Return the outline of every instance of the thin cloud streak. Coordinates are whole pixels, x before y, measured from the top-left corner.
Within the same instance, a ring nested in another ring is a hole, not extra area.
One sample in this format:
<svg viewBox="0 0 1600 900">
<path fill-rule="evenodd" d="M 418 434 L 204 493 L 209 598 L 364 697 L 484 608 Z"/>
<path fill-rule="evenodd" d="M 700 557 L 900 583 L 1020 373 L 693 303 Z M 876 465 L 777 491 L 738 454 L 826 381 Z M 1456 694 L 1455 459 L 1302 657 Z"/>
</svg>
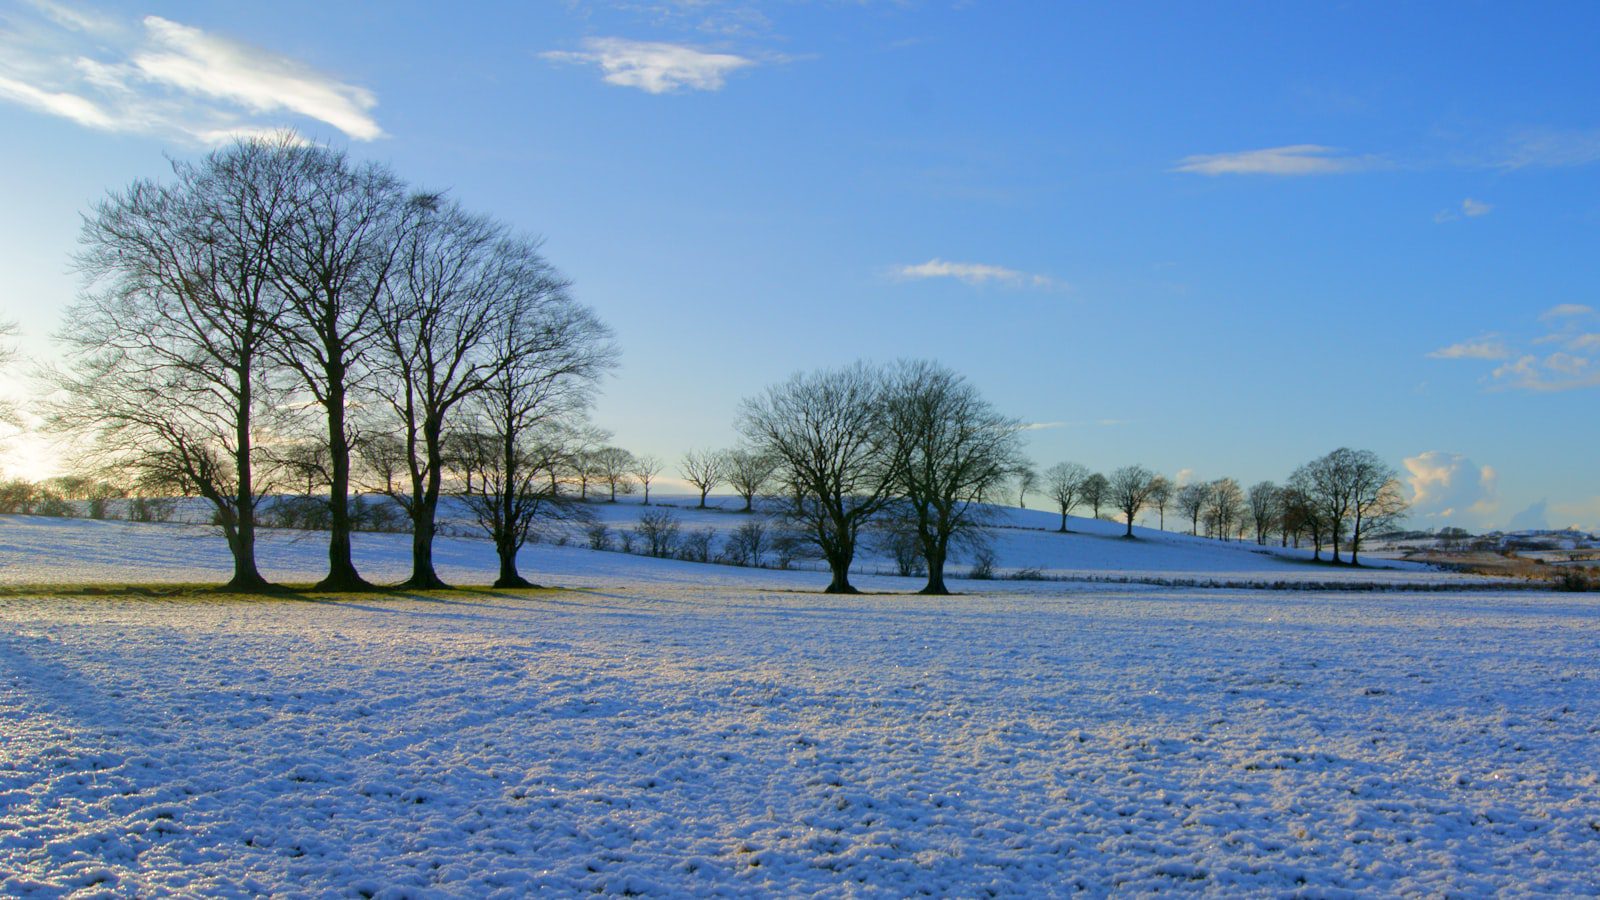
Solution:
<svg viewBox="0 0 1600 900">
<path fill-rule="evenodd" d="M 1065 289 L 1067 285 L 1049 276 L 1025 272 L 1007 267 L 983 263 L 948 261 L 937 257 L 922 263 L 897 266 L 892 271 L 892 277 L 901 280 L 952 279 L 971 286 L 982 286 L 992 284 L 1014 287 L 1027 287 L 1058 290 Z"/>
<path fill-rule="evenodd" d="M 1381 167 L 1382 162 L 1378 157 L 1341 155 L 1337 148 L 1313 144 L 1298 144 L 1256 150 L 1188 156 L 1179 161 L 1172 171 L 1210 176 L 1235 175 L 1306 176 L 1353 173 Z"/>
<path fill-rule="evenodd" d="M 598 66 L 604 74 L 603 81 L 614 85 L 636 88 L 652 94 L 674 93 L 682 90 L 715 91 L 723 88 L 730 73 L 756 64 L 753 59 L 729 53 L 706 52 L 686 45 L 661 42 L 637 41 L 613 37 L 585 38 L 583 51 L 547 51 L 541 57 L 554 62 Z"/>
</svg>

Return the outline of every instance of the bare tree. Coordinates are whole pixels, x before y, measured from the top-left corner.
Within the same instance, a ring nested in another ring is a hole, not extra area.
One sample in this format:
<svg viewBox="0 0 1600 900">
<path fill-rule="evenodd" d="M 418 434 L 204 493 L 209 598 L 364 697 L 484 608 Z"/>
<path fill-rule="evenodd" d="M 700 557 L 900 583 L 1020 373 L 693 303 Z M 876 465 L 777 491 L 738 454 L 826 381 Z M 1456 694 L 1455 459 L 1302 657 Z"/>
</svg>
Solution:
<svg viewBox="0 0 1600 900">
<path fill-rule="evenodd" d="M 664 468 L 662 462 L 655 456 L 647 454 L 636 456 L 631 471 L 632 476 L 640 482 L 643 492 L 643 506 L 650 506 L 650 487 L 652 483 Z"/>
<path fill-rule="evenodd" d="M 1033 466 L 1024 460 L 1014 474 L 1016 479 L 1016 485 L 1019 499 L 1018 506 L 1022 509 L 1026 509 L 1025 499 L 1028 494 L 1035 491 L 1039 482 L 1039 474 Z"/>
<path fill-rule="evenodd" d="M 782 460 L 778 476 L 792 501 L 787 517 L 821 552 L 832 573 L 828 593 L 857 593 L 848 577 L 862 527 L 894 497 L 895 462 L 890 454 L 882 421 L 884 386 L 881 371 L 860 362 L 850 367 L 796 375 L 742 404 L 739 428 L 756 451 L 769 453 Z"/>
<path fill-rule="evenodd" d="M 1397 478 L 1398 473 L 1373 451 L 1350 451 L 1347 459 L 1349 488 L 1352 496 L 1351 508 L 1350 561 L 1351 566 L 1359 565 L 1360 547 L 1370 531 L 1388 526 L 1400 518 L 1408 506 Z"/>
<path fill-rule="evenodd" d="M 1148 469 L 1139 465 L 1121 467 L 1109 477 L 1109 498 L 1114 507 L 1124 514 L 1126 525 L 1125 538 L 1133 539 L 1133 521 L 1148 502 L 1156 475 Z"/>
<path fill-rule="evenodd" d="M 921 594 L 948 595 L 943 572 L 954 542 L 975 543 L 990 506 L 1026 463 L 1020 451 L 1019 421 L 999 414 L 964 378 L 934 362 L 902 362 L 891 371 L 886 415 L 896 468 L 894 475 L 907 510 L 906 516 L 926 565 L 927 582 Z"/>
<path fill-rule="evenodd" d="M 483 437 L 472 444 L 483 449 L 482 457 L 470 463 L 478 473 L 477 487 L 462 497 L 494 544 L 500 562 L 496 587 L 529 586 L 517 567 L 516 557 L 542 518 L 572 516 L 574 508 L 561 497 L 553 471 L 560 465 L 569 432 L 578 424 L 592 401 L 598 378 L 616 362 L 611 334 L 590 309 L 570 299 L 564 282 L 550 272 L 545 282 L 528 287 L 513 314 L 501 322 L 492 342 L 505 363 L 471 402 L 475 419 L 471 431 Z"/>
<path fill-rule="evenodd" d="M 1279 527 L 1278 517 L 1281 506 L 1280 499 L 1281 489 L 1271 481 L 1262 481 L 1249 488 L 1247 501 L 1252 522 L 1254 526 L 1257 544 L 1265 544 L 1267 536 L 1275 527 Z"/>
<path fill-rule="evenodd" d="M 726 480 L 728 469 L 728 457 L 724 451 L 712 450 L 691 450 L 684 455 L 680 464 L 680 472 L 688 482 L 699 491 L 699 501 L 698 508 L 705 509 L 707 495 Z"/>
<path fill-rule="evenodd" d="M 630 493 L 632 489 L 631 472 L 637 463 L 632 453 L 620 447 L 606 446 L 594 452 L 591 456 L 592 468 L 599 481 L 607 486 L 609 490 L 608 502 L 615 503 L 618 493 Z"/>
<path fill-rule="evenodd" d="M 1207 505 L 1205 515 L 1209 535 L 1227 541 L 1234 528 L 1243 521 L 1245 513 L 1244 492 L 1236 481 L 1228 476 L 1211 482 L 1207 494 Z"/>
<path fill-rule="evenodd" d="M 775 457 L 746 449 L 739 449 L 728 452 L 725 457 L 727 482 L 744 501 L 743 512 L 752 512 L 754 500 L 772 483 L 780 463 Z"/>
<path fill-rule="evenodd" d="M 1084 502 L 1091 506 L 1093 518 L 1099 519 L 1101 508 L 1110 501 L 1110 481 L 1103 474 L 1095 473 L 1088 476 L 1083 483 L 1082 491 Z"/>
<path fill-rule="evenodd" d="M 1340 448 L 1303 466 L 1299 473 L 1305 493 L 1327 530 L 1334 564 L 1340 563 L 1340 548 L 1348 527 L 1350 535 L 1351 565 L 1358 564 L 1358 549 L 1362 534 L 1376 517 L 1381 522 L 1392 521 L 1405 507 L 1396 479 L 1396 472 L 1371 451 Z"/>
<path fill-rule="evenodd" d="M 384 386 L 379 391 L 400 427 L 405 491 L 386 491 L 408 513 L 412 528 L 412 574 L 403 586 L 422 589 L 446 587 L 433 566 L 433 542 L 444 471 L 446 428 L 461 404 L 482 390 L 505 368 L 517 362 L 500 351 L 494 338 L 528 300 L 523 292 L 543 293 L 557 280 L 533 242 L 514 238 L 503 226 L 429 194 L 413 196 L 414 220 L 405 231 L 394 270 L 379 293 L 375 317 L 378 335 L 371 368 Z"/>
<path fill-rule="evenodd" d="M 1169 479 L 1162 475 L 1157 475 L 1152 479 L 1149 496 L 1149 504 L 1158 510 L 1158 528 L 1164 531 L 1164 517 L 1166 508 L 1172 503 L 1175 492 L 1175 487 Z"/>
<path fill-rule="evenodd" d="M 97 462 L 131 472 L 144 487 L 198 495 L 210 502 L 233 555 L 234 570 L 228 586 L 244 590 L 265 587 L 255 559 L 256 512 L 265 488 L 256 473 L 261 454 L 255 438 L 275 406 L 268 381 L 268 341 L 282 314 L 282 300 L 272 281 L 271 264 L 294 220 L 293 173 L 286 164 L 287 142 L 254 140 L 213 152 L 197 163 L 174 163 L 172 184 L 140 181 L 100 202 L 85 220 L 77 263 L 87 282 L 86 298 L 69 314 L 70 325 L 61 335 L 73 360 L 71 370 L 56 377 L 65 398 L 49 416 L 54 427 L 95 435 Z"/>
<path fill-rule="evenodd" d="M 18 326 L 16 322 L 0 321 L 0 368 L 10 365 L 17 356 L 16 346 L 8 341 L 18 335 Z M 0 398 L 0 423 L 20 426 L 19 411 L 14 403 L 8 399 Z"/>
<path fill-rule="evenodd" d="M 280 362 L 293 372 L 324 418 L 329 450 L 329 572 L 316 587 L 327 590 L 357 590 L 371 587 L 359 574 L 351 556 L 351 455 L 355 436 L 349 418 L 355 388 L 366 381 L 368 356 L 377 334 L 377 304 L 394 270 L 410 210 L 403 183 L 384 166 L 354 163 L 344 153 L 326 147 L 286 145 L 278 149 L 291 168 L 292 210 L 269 259 L 274 285 L 287 304 L 283 315 L 277 317 L 275 342 Z"/>
<path fill-rule="evenodd" d="M 1087 468 L 1081 464 L 1073 462 L 1062 462 L 1054 465 L 1045 472 L 1046 492 L 1058 508 L 1061 516 L 1060 533 L 1067 533 L 1068 517 L 1072 510 L 1083 502 L 1083 487 L 1090 475 Z"/>
<path fill-rule="evenodd" d="M 1185 485 L 1178 490 L 1175 501 L 1176 506 L 1180 513 L 1189 518 L 1191 522 L 1191 535 L 1198 535 L 1200 517 L 1209 504 L 1210 484 L 1197 482 Z"/>
</svg>

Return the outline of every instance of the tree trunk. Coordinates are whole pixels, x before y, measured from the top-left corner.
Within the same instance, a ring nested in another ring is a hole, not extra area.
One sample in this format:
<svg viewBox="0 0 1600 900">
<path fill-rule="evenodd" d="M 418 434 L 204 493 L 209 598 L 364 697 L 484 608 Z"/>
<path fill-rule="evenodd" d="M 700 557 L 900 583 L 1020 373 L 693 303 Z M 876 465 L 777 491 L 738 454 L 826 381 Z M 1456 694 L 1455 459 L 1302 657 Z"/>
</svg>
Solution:
<svg viewBox="0 0 1600 900">
<path fill-rule="evenodd" d="M 427 459 L 427 475 L 425 484 L 420 472 L 415 470 L 415 451 L 412 452 L 413 516 L 412 555 L 413 571 L 403 587 L 419 589 L 443 589 L 448 587 L 436 573 L 433 563 L 433 543 L 436 532 L 437 505 L 442 475 L 442 446 L 441 441 L 442 423 L 428 420 L 423 427 L 424 449 Z"/>
<path fill-rule="evenodd" d="M 753 500 L 754 494 L 753 493 L 745 495 L 745 505 L 742 512 L 748 513 L 753 511 Z"/>
<path fill-rule="evenodd" d="M 237 535 L 233 541 L 234 573 L 227 586 L 236 590 L 258 590 L 269 585 L 259 572 L 255 554 L 256 544 L 251 446 L 250 411 L 252 399 L 249 371 L 250 360 L 248 355 L 242 362 L 238 408 L 235 424 L 236 432 L 236 453 L 237 489 L 235 501 Z"/>
<path fill-rule="evenodd" d="M 946 595 L 950 593 L 945 582 L 944 571 L 946 563 L 947 552 L 941 546 L 925 554 L 925 561 L 928 572 L 926 585 L 919 593 L 926 595 Z"/>
<path fill-rule="evenodd" d="M 1067 533 L 1068 529 L 1067 528 L 1068 517 L 1067 513 L 1064 509 L 1061 514 L 1061 524 L 1059 529 L 1059 533 Z"/>
<path fill-rule="evenodd" d="M 824 593 L 837 594 L 856 594 L 860 592 L 849 583 L 849 567 L 853 559 L 853 548 L 837 548 L 824 553 L 830 567 L 831 580 Z"/>
<path fill-rule="evenodd" d="M 370 590 L 373 586 L 361 577 L 353 562 L 351 537 L 352 527 L 349 506 L 350 466 L 350 449 L 345 430 L 345 400 L 344 375 L 342 369 L 334 368 L 329 373 L 329 391 L 326 404 L 330 443 L 330 512 L 329 571 L 327 576 L 315 585 L 316 590 L 343 591 Z"/>
<path fill-rule="evenodd" d="M 1126 518 L 1126 529 L 1124 537 L 1130 539 L 1134 538 L 1133 531 L 1133 524 L 1134 516 L 1130 513 Z"/>
<path fill-rule="evenodd" d="M 499 558 L 499 576 L 492 586 L 501 588 L 512 587 L 536 587 L 533 583 L 524 578 L 519 574 L 516 563 L 517 548 L 510 546 L 510 540 L 497 540 L 497 554 Z"/>
</svg>

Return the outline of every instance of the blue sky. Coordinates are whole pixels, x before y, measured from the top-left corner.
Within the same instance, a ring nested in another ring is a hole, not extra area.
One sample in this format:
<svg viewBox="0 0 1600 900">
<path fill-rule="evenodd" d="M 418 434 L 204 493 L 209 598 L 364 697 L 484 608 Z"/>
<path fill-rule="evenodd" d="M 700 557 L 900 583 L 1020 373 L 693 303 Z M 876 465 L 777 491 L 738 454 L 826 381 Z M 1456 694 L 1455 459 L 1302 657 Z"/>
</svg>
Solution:
<svg viewBox="0 0 1600 900">
<path fill-rule="evenodd" d="M 1103 469 L 1134 462 L 1196 478 L 1281 479 L 1297 464 L 1343 444 L 1377 450 L 1411 481 L 1419 526 L 1600 525 L 1595 394 L 1600 382 L 1600 61 L 1592 48 L 1600 7 L 1590 3 L 1091 4 L 944 2 L 670 2 L 429 3 L 71 4 L 0 2 L 0 316 L 22 321 L 27 352 L 43 358 L 77 283 L 67 271 L 80 213 L 101 194 L 245 130 L 286 127 L 393 165 L 403 175 L 546 238 L 546 252 L 617 331 L 624 358 L 596 413 L 624 447 L 673 459 L 688 448 L 731 444 L 737 400 L 796 370 L 871 358 L 934 357 L 966 374 L 1004 409 L 1034 424 L 1029 450 L 1041 466 L 1069 458 Z M 34 465 L 14 441 L 11 470 Z"/>
</svg>

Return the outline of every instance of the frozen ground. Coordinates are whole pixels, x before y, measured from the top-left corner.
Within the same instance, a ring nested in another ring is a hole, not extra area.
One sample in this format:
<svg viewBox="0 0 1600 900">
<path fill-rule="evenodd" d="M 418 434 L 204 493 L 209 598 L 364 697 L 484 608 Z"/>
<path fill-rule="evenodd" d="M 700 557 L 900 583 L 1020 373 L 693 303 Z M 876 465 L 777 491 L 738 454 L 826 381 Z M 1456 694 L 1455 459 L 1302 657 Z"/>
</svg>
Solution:
<svg viewBox="0 0 1600 900">
<path fill-rule="evenodd" d="M 1050 578 L 1190 584 L 1393 584 L 1397 585 L 1484 584 L 1486 579 L 1435 570 L 1418 564 L 1374 559 L 1358 570 L 1309 564 L 1310 552 L 1220 541 L 1140 528 L 1135 542 L 1122 539 L 1122 525 L 1074 517 L 1069 534 L 1057 534 L 1060 517 L 1036 510 L 1002 510 L 997 527 L 989 530 L 1001 577 L 1025 568 Z M 217 529 L 198 525 L 163 525 L 0 515 L 0 585 L 117 582 L 203 583 L 225 581 L 231 570 L 226 545 Z M 690 580 L 749 582 L 752 574 L 716 565 L 663 566 L 616 552 L 589 552 L 582 529 L 556 527 L 542 543 L 526 548 L 520 560 L 529 575 L 574 584 L 592 575 L 672 571 Z M 326 534 L 315 532 L 262 530 L 258 555 L 263 573 L 271 580 L 311 582 L 326 570 Z M 436 543 L 436 562 L 443 577 L 452 583 L 483 584 L 493 580 L 497 567 L 491 544 L 478 537 L 441 537 Z M 357 533 L 353 542 L 360 571 L 374 580 L 396 582 L 409 575 L 409 535 Z M 750 516 L 731 510 L 695 510 L 686 498 L 668 497 L 653 508 L 670 512 L 686 530 L 715 529 L 714 548 Z M 635 525 L 643 508 L 634 500 L 616 504 L 594 503 L 587 509 L 615 532 Z M 864 575 L 893 572 L 893 564 L 868 543 L 859 553 L 856 569 Z M 760 584 L 817 587 L 819 575 L 770 572 L 755 577 Z M 890 578 L 876 583 L 888 591 L 915 588 L 921 582 Z M 969 561 L 960 558 L 948 567 L 952 578 L 966 574 Z M 453 527 L 466 535 L 478 533 L 458 521 Z M 567 547 L 554 543 L 565 532 Z M 736 500 L 713 500 L 734 507 Z"/>
<path fill-rule="evenodd" d="M 637 561 L 638 570 L 593 578 L 594 590 L 458 598 L 386 596 L 335 601 L 0 598 L 0 894 L 327 893 L 521 895 L 534 889 L 659 894 L 1026 895 L 1174 890 L 1282 895 L 1556 893 L 1600 892 L 1600 609 L 1579 595 L 1281 593 L 1078 586 L 933 600 L 901 595 L 837 599 L 728 578 L 707 586 L 682 576 L 706 568 Z"/>
<path fill-rule="evenodd" d="M 592 891 L 654 894 L 999 895 L 1171 890 L 1271 894 L 1600 893 L 1600 606 L 1587 596 L 1494 591 L 1394 593 L 1187 589 L 1149 584 L 960 582 L 960 598 L 818 596 L 819 574 L 711 566 L 540 544 L 523 555 L 527 574 L 566 591 L 252 600 L 56 596 L 0 597 L 0 895 L 298 892 L 400 896 Z M 207 528 L 0 517 L 0 584 L 220 581 L 228 569 L 220 539 Z M 1089 575 L 1327 579 L 1337 571 L 1176 535 L 1120 542 L 1105 523 L 1073 522 L 1091 535 L 1036 532 L 1021 512 L 996 537 L 1004 560 Z M 322 535 L 271 531 L 261 553 L 269 578 L 310 582 L 323 569 Z M 442 574 L 458 583 L 482 583 L 494 567 L 487 543 L 453 537 L 438 545 Z M 357 535 L 357 561 L 374 579 L 405 575 L 405 536 Z M 1438 585 L 1448 576 L 1404 567 L 1350 577 Z M 689 527 L 733 527 L 736 513 L 677 511 Z M 864 573 L 857 582 L 871 591 L 909 591 L 916 582 Z M 622 527 L 638 512 L 620 505 L 601 514 Z"/>
</svg>

